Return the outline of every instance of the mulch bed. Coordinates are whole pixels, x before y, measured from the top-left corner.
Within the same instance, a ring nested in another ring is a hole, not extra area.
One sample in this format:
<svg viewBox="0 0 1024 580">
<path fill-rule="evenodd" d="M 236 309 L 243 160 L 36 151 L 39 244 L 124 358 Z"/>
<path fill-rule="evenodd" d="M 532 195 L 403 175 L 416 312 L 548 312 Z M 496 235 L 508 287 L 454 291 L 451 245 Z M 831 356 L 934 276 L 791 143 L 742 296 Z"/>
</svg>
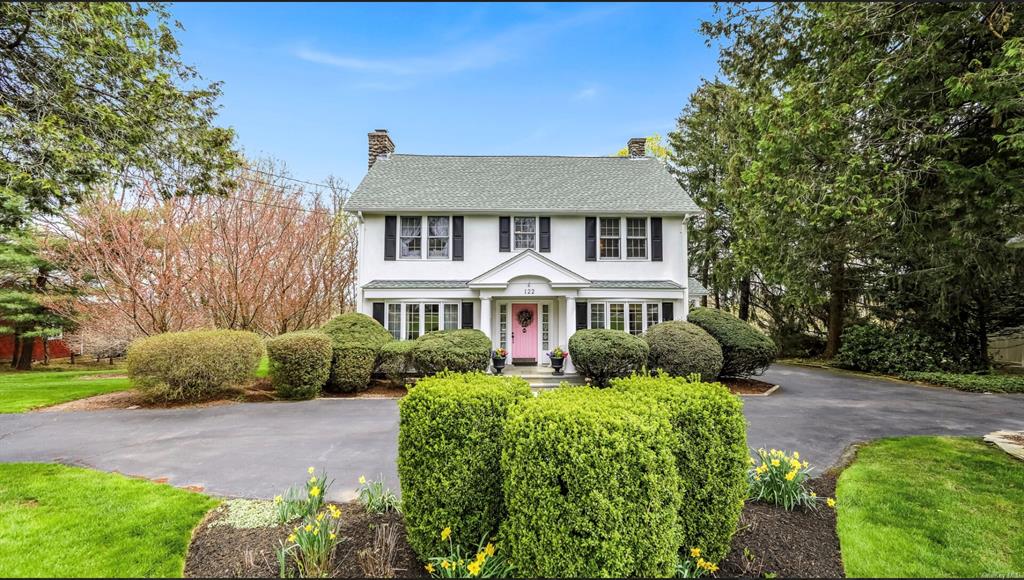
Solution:
<svg viewBox="0 0 1024 580">
<path fill-rule="evenodd" d="M 745 378 L 724 378 L 719 381 L 727 386 L 733 394 L 737 394 L 760 395 L 765 393 L 776 385 L 755 379 Z"/>
<path fill-rule="evenodd" d="M 193 534 L 185 566 L 185 577 L 278 577 L 279 573 L 276 551 L 292 529 L 287 525 L 261 528 L 239 529 L 224 525 L 210 525 L 226 515 L 221 509 L 213 511 Z M 395 526 L 399 533 L 395 558 L 393 562 L 394 577 L 411 578 L 425 575 L 415 554 L 406 542 L 402 516 L 394 513 L 381 515 L 368 513 L 358 502 L 338 504 L 342 512 L 340 536 L 345 540 L 339 544 L 335 557 L 334 577 L 368 578 L 359 563 L 359 552 L 365 549 L 373 549 L 377 526 L 384 525 Z"/>
<path fill-rule="evenodd" d="M 720 566 L 719 577 L 760 577 L 766 574 L 774 574 L 780 577 L 844 577 L 838 537 L 836 533 L 836 515 L 834 510 L 823 505 L 816 510 L 799 508 L 791 512 L 771 504 L 748 502 L 742 513 L 738 530 L 732 541 L 732 549 Z M 835 474 L 826 474 L 807 482 L 819 497 L 835 497 Z"/>
</svg>

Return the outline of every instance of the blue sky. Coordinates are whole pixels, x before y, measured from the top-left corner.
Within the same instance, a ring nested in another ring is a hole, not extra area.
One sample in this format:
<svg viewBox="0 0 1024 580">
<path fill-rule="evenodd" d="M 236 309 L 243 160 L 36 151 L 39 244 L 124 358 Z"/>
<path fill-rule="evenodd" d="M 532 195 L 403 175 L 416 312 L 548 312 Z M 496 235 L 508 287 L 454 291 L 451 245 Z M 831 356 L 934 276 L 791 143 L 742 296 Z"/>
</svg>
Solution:
<svg viewBox="0 0 1024 580">
<path fill-rule="evenodd" d="M 206 79 L 223 81 L 221 123 L 233 127 L 245 152 L 251 156 L 269 156 L 283 160 L 294 177 L 319 182 L 332 174 L 355 187 L 366 172 L 366 133 L 379 127 L 388 129 L 400 152 L 431 154 L 524 154 L 607 155 L 624 146 L 629 137 L 667 132 L 701 78 L 715 76 L 717 52 L 706 47 L 697 31 L 701 20 L 713 15 L 708 4 L 173 4 L 171 13 L 186 29 L 178 34 L 184 61 L 194 65 Z"/>
</svg>

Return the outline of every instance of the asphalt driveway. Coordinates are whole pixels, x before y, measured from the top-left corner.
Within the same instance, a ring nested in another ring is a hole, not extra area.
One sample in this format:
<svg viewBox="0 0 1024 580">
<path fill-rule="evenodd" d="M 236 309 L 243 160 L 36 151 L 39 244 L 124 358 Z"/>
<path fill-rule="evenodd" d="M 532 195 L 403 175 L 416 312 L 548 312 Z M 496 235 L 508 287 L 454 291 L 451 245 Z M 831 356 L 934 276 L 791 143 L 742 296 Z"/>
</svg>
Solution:
<svg viewBox="0 0 1024 580">
<path fill-rule="evenodd" d="M 215 495 L 269 498 L 303 479 L 309 465 L 326 469 L 335 482 L 331 498 L 351 499 L 359 476 L 384 477 L 391 488 L 398 488 L 396 463 L 398 412 L 394 399 L 326 399 L 294 403 L 255 403 L 193 409 L 163 410 L 123 410 L 0 415 L 0 462 L 23 461 L 59 462 L 154 478 L 165 478 L 176 486 L 196 485 Z M 981 435 L 997 429 L 1024 429 L 1024 395 L 972 394 L 803 367 L 776 365 L 767 372 L 764 379 L 782 385 L 782 392 L 766 398 L 744 397 L 750 445 L 800 450 L 802 456 L 822 468 L 834 463 L 848 444 L 886 436 L 913 434 Z"/>
</svg>

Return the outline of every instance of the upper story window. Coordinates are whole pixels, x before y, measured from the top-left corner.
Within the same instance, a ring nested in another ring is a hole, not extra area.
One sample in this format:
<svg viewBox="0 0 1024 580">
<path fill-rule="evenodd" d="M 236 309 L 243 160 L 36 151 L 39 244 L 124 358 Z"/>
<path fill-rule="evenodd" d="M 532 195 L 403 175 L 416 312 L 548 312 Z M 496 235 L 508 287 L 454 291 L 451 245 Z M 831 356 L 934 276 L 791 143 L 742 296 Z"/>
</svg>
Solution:
<svg viewBox="0 0 1024 580">
<path fill-rule="evenodd" d="M 521 217 L 517 216 L 513 218 L 513 250 L 516 251 L 528 249 L 536 249 L 537 235 L 537 217 Z"/>
<path fill-rule="evenodd" d="M 649 257 L 648 251 L 650 230 L 648 218 L 644 217 L 609 218 L 601 217 L 599 221 L 599 258 L 603 260 L 616 260 L 620 259 L 645 260 Z"/>
<path fill-rule="evenodd" d="M 422 259 L 426 247 L 426 258 L 431 259 L 449 259 L 451 241 L 450 216 L 400 216 L 399 255 L 401 259 Z"/>
</svg>

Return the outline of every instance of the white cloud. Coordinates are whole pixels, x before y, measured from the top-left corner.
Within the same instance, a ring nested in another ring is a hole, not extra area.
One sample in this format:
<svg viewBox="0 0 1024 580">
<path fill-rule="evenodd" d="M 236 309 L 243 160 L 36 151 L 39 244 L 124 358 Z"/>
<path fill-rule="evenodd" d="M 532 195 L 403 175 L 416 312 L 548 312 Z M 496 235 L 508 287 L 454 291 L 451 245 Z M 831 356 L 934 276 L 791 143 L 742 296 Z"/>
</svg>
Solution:
<svg viewBox="0 0 1024 580">
<path fill-rule="evenodd" d="M 598 88 L 594 86 L 588 86 L 578 91 L 572 95 L 572 100 L 577 101 L 591 100 L 597 96 L 599 92 Z"/>
</svg>

